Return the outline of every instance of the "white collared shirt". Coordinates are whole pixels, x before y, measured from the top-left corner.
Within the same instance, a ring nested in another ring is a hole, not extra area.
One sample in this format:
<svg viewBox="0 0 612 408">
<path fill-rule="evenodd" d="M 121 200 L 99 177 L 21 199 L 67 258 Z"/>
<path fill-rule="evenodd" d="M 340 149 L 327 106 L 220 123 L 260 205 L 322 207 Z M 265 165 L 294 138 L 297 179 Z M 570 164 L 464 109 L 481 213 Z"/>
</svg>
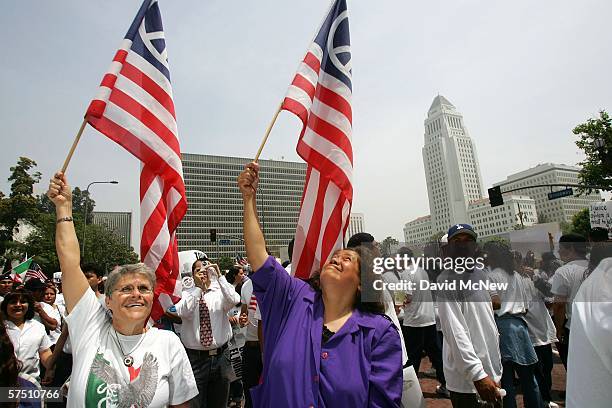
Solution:
<svg viewBox="0 0 612 408">
<path fill-rule="evenodd" d="M 39 353 L 51 347 L 51 342 L 47 335 L 43 324 L 33 319 L 26 320 L 21 330 L 12 322 L 8 320 L 4 321 L 9 336 L 14 347 L 16 356 L 22 363 L 21 373 L 28 374 L 38 379 L 40 374 L 39 366 L 40 362 L 40 357 Z"/>
<path fill-rule="evenodd" d="M 501 381 L 502 367 L 499 345 L 499 335 L 495 321 L 491 301 L 491 293 L 483 288 L 479 290 L 441 290 L 437 292 L 437 302 L 439 310 L 441 328 L 444 335 L 443 350 L 443 367 L 448 389 L 455 392 L 468 393 L 476 393 L 473 382 L 489 376 L 495 382 Z M 452 271 L 447 270 L 441 273 L 436 282 L 469 280 L 473 282 L 484 281 L 488 279 L 486 275 L 482 270 L 477 269 L 470 273 L 458 274 Z"/>
<path fill-rule="evenodd" d="M 196 287 L 183 291 L 182 298 L 176 305 L 176 311 L 178 315 L 183 320 L 180 336 L 185 347 L 194 350 L 207 350 L 219 348 L 228 342 L 232 336 L 232 330 L 227 315 L 228 311 L 240 302 L 240 296 L 236 291 L 234 287 L 228 283 L 223 275 L 218 280 L 218 284 L 214 281 L 204 295 L 200 288 Z M 200 320 L 199 301 L 202 296 L 204 296 L 209 312 L 211 322 L 213 341 L 211 345 L 205 348 L 200 341 Z"/>
<path fill-rule="evenodd" d="M 551 291 L 555 296 L 566 297 L 566 316 L 567 320 L 565 327 L 569 329 L 571 325 L 572 304 L 577 292 L 578 292 L 584 276 L 584 272 L 588 265 L 588 260 L 574 260 L 557 269 L 552 278 L 552 286 Z"/>
</svg>

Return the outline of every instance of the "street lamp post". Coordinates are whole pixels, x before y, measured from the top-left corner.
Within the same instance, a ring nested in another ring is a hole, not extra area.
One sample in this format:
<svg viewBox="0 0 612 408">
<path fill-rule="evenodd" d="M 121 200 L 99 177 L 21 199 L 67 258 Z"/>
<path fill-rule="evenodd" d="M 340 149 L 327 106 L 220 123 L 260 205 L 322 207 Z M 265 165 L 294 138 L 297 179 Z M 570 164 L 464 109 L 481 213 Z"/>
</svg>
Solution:
<svg viewBox="0 0 612 408">
<path fill-rule="evenodd" d="M 82 237 L 82 248 L 81 259 L 84 260 L 85 250 L 86 227 L 87 223 L 88 199 L 89 201 L 89 189 L 92 185 L 97 184 L 118 184 L 118 181 L 113 180 L 109 181 L 96 181 L 89 183 L 86 189 L 84 210 L 84 223 Z"/>
</svg>

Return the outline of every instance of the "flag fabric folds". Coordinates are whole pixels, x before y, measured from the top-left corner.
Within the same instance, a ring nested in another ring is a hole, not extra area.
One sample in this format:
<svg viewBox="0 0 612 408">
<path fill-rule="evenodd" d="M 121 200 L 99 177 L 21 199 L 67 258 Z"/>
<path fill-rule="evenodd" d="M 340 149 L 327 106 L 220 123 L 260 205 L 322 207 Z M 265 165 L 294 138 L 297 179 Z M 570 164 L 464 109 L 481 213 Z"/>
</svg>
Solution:
<svg viewBox="0 0 612 408">
<path fill-rule="evenodd" d="M 164 311 L 158 300 L 160 294 L 168 294 L 174 302 L 180 297 L 180 285 L 176 236 L 175 232 L 187 209 L 181 157 L 163 27 L 157 0 L 145 0 L 137 14 L 100 85 L 98 93 L 90 104 L 86 116 L 88 122 L 99 131 L 122 146 L 141 161 L 140 187 L 141 219 L 141 260 L 155 271 L 157 279 L 152 317 L 154 321 L 159 319 Z"/>
<path fill-rule="evenodd" d="M 292 263 L 295 276 L 306 279 L 332 256 L 333 251 L 343 247 L 343 239 L 348 223 L 353 197 L 352 177 L 353 169 L 352 138 L 352 110 L 351 105 L 352 77 L 349 27 L 346 0 L 336 0 L 299 67 L 282 105 L 282 109 L 292 112 L 301 119 L 303 125 L 296 151 L 307 163 L 306 179 L 296 233 Z"/>
<path fill-rule="evenodd" d="M 33 279 L 37 279 L 43 282 L 45 282 L 49 279 L 47 277 L 42 270 L 42 268 L 36 263 L 32 262 L 29 267 L 25 274 L 25 280 Z"/>
<path fill-rule="evenodd" d="M 32 257 L 22 262 L 11 269 L 10 273 L 13 281 L 18 282 L 25 282 L 26 278 L 26 274 L 30 267 L 33 261 Z"/>
</svg>

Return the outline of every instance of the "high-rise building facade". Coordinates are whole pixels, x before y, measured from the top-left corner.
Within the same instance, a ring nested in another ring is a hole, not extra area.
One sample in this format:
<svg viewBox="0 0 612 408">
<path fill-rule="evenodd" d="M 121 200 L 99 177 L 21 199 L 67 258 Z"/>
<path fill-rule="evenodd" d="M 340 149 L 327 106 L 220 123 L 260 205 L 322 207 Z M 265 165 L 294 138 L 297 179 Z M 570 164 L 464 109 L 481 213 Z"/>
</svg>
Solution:
<svg viewBox="0 0 612 408">
<path fill-rule="evenodd" d="M 131 247 L 131 230 L 132 212 L 111 212 L 93 211 L 92 213 L 93 221 L 92 219 L 93 224 L 105 226 L 109 230 L 115 234 L 127 247 Z"/>
<path fill-rule="evenodd" d="M 524 227 L 528 227 L 537 223 L 537 214 L 534 200 L 527 196 L 522 196 L 517 194 L 505 197 L 503 206 L 491 207 L 487 198 L 471 202 L 468 208 L 469 222 L 473 227 L 479 238 L 483 238 L 506 233 L 514 229 L 518 226 Z"/>
<path fill-rule="evenodd" d="M 425 121 L 424 144 L 422 151 L 429 201 L 432 229 L 434 233 L 447 230 L 450 225 L 466 222 L 469 218 L 467 210 L 469 202 L 477 200 L 483 197 L 482 179 L 475 146 L 469 135 L 462 114 L 444 97 L 438 94 L 430 107 Z"/>
<path fill-rule="evenodd" d="M 246 158 L 193 154 L 184 153 L 182 159 L 188 206 L 188 210 L 177 231 L 179 250 L 200 249 L 210 257 L 245 255 L 242 234 L 243 209 L 242 198 L 236 181 L 245 164 L 253 160 Z M 300 202 L 305 180 L 306 164 L 287 161 L 259 160 L 260 170 L 260 180 L 257 196 L 257 201 L 259 216 L 268 246 L 272 253 L 279 256 L 281 247 L 285 247 L 294 236 L 299 214 Z M 210 242 L 210 232 L 213 228 L 216 232 L 216 242 Z"/>
<path fill-rule="evenodd" d="M 352 236 L 357 233 L 361 232 L 365 232 L 364 213 L 350 213 L 349 224 L 345 236 L 345 240 L 348 240 Z"/>
<path fill-rule="evenodd" d="M 600 193 L 594 192 L 580 196 L 570 196 L 552 200 L 548 200 L 548 195 L 551 191 L 551 187 L 534 187 L 512 193 L 531 197 L 534 200 L 539 223 L 556 222 L 571 222 L 574 215 L 581 210 L 589 207 L 591 203 L 599 202 L 602 198 Z M 510 175 L 503 181 L 493 185 L 501 187 L 502 192 L 522 187 L 547 184 L 579 184 L 578 174 L 581 168 L 562 164 L 544 163 L 523 171 Z M 553 191 L 564 189 L 563 186 L 553 187 Z M 507 195 L 503 195 L 505 201 Z"/>
</svg>

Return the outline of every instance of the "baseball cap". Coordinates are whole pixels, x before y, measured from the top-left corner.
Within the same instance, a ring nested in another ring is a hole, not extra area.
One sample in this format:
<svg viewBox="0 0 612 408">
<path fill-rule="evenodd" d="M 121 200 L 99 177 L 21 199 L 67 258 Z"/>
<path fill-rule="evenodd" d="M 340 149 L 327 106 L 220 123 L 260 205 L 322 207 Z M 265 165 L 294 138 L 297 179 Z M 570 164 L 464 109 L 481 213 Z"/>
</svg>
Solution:
<svg viewBox="0 0 612 408">
<path fill-rule="evenodd" d="M 6 273 L 0 275 L 0 281 L 6 280 L 10 280 L 13 281 L 12 277 L 10 272 L 6 272 Z"/>
<path fill-rule="evenodd" d="M 476 232 L 474 231 L 472 226 L 468 224 L 457 224 L 453 226 L 448 230 L 448 241 L 450 241 L 453 237 L 458 235 L 461 234 L 465 234 L 469 235 L 476 240 L 477 236 Z"/>
</svg>

